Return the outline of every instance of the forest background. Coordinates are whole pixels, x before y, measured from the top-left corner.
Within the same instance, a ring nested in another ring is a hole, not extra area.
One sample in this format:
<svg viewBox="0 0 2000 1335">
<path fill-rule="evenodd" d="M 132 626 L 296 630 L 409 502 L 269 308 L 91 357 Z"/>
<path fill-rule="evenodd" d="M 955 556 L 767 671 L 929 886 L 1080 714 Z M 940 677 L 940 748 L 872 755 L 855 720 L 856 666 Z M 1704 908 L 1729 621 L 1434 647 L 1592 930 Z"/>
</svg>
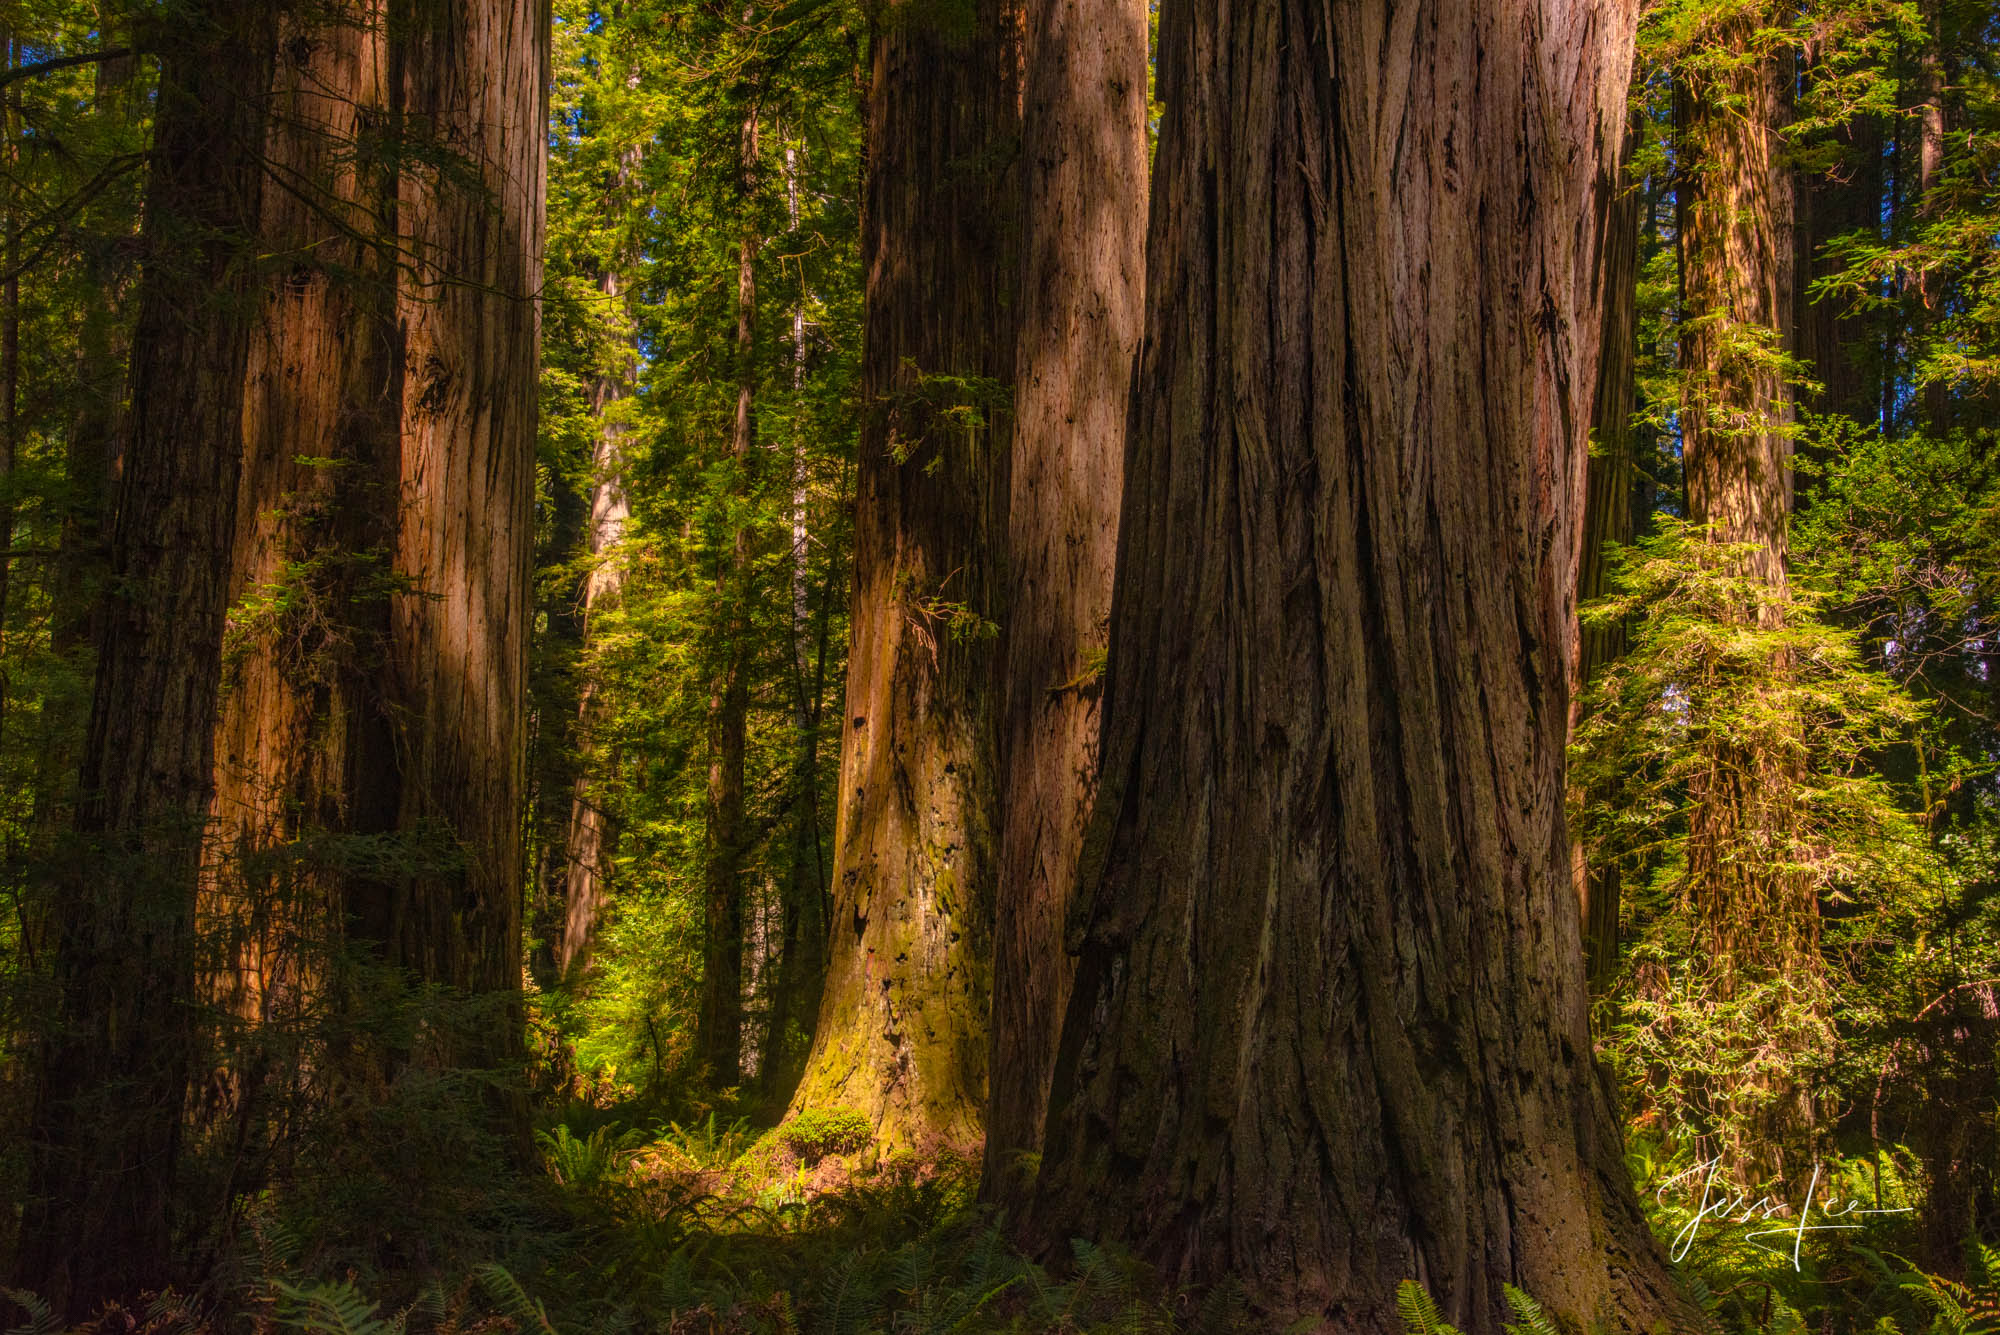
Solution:
<svg viewBox="0 0 2000 1335">
<path fill-rule="evenodd" d="M 1301 275 L 1337 172 L 1298 192 L 1211 143 L 1242 220 L 1176 175 L 1222 118 L 1204 77 L 1325 111 L 1333 87 L 1203 45 L 1256 28 L 1103 0 L 855 4 L 176 0 L 148 8 L 19 0 L 1 9 L 0 119 L 0 928 L 0 1235 L 24 1329 L 727 1330 L 1442 1328 L 1581 1321 L 1561 1269 L 1482 1253 L 1409 1139 L 1319 1166 L 1327 1196 L 1406 1231 L 1367 1261 L 1315 1238 L 1332 1297 L 1303 1295 L 1214 1174 L 1278 1217 L 1301 1207 L 1246 1164 L 1260 1144 L 1276 1178 L 1308 1097 L 1250 1080 L 1224 1148 L 1185 1150 L 1192 1184 L 1103 1161 L 1092 1134 L 1096 1032 L 1142 1085 L 1241 1037 L 1227 985 L 1128 1001 L 1108 963 L 1150 920 L 1201 923 L 1228 973 L 1288 968 L 1293 989 L 1403 987 L 1384 939 L 1192 891 L 1125 914 L 1102 887 L 1182 854 L 1189 810 L 1156 737 L 1205 735 L 1186 682 L 1234 681 L 1225 655 L 1168 682 L 1134 646 L 1208 642 L 1158 609 L 1241 607 L 1253 659 L 1318 635 L 1406 654 L 1382 608 L 1308 599 L 1283 517 L 1311 470 L 1236 481 L 1242 540 L 1211 550 L 1129 517 L 1177 513 L 1138 462 L 1203 409 L 1175 365 L 1253 367 L 1234 392 L 1276 421 L 1327 366 L 1219 318 L 1204 356 L 1170 337 L 1195 234 L 1279 330 Z M 1542 683 L 1483 706 L 1567 748 L 1567 766 L 1502 737 L 1478 756 L 1557 777 L 1569 808 L 1561 872 L 1523 900 L 1607 1072 L 1562 1088 L 1621 1107 L 1593 1250 L 1673 1288 L 1610 1317 L 1745 1330 L 1988 1330 L 2000 1321 L 2000 639 L 2000 472 L 1991 413 L 2000 360 L 2000 12 L 1984 0 L 1656 0 L 1645 7 L 1479 4 L 1478 24 L 1602 10 L 1613 129 L 1522 213 L 1522 231 L 1572 243 L 1589 295 L 1542 327 L 1595 346 L 1574 467 L 1575 573 L 1516 645 L 1478 618 L 1450 636 Z M 1306 816 L 1217 808 L 1212 856 L 1264 886 L 1266 847 L 1340 841 L 1287 737 L 1340 731 L 1325 701 L 1213 743 L 1215 791 L 1284 790 Z M 1439 248 L 1436 330 L 1455 374 L 1529 383 L 1527 299 Z M 1487 846 L 1409 802 L 1409 899 L 1444 934 Z M 1438 1144 L 1512 1135 L 1492 1072 L 1417 1084 Z M 1136 767 L 1158 838 L 1093 824 L 1100 752 Z M 1416 991 L 1485 996 L 1497 983 L 1451 954 L 1402 966 Z M 1564 1032 L 1561 981 L 1492 994 L 1523 1031 Z M 1533 1194 L 1471 1152 L 1442 1175 L 1469 1201 Z M 1439 1069 L 1473 1068 L 1450 1005 L 1417 1021 Z M 1308 1028 L 1271 1037 L 1255 1064 L 1334 1068 Z M 1224 411 L 1187 436 L 1254 463 L 1263 446 Z M 1377 706 L 1413 756 L 1450 710 Z M 1166 1203 L 1207 1216 L 1206 1250 L 1146 1223 Z M 1515 180 L 1458 164 L 1442 113 L 1430 181 Z M 1231 104 L 1233 134 L 1321 140 Z M 1396 1122 L 1398 1076 L 1377 1071 L 1382 1103 L 1326 1117 Z M 1527 1089 L 1569 1058 L 1499 1058 Z M 1493 321 L 1486 362 L 1451 310 Z M 1480 562 L 1524 572 L 1500 528 Z M 1360 402 L 1380 366 L 1334 376 Z"/>
</svg>

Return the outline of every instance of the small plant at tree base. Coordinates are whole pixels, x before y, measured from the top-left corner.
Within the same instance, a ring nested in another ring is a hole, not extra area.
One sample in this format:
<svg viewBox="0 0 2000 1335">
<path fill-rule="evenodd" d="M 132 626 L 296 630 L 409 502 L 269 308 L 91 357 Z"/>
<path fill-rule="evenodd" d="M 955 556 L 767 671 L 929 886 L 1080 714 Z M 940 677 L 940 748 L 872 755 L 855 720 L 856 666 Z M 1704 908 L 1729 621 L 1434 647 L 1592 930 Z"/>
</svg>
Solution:
<svg viewBox="0 0 2000 1335">
<path fill-rule="evenodd" d="M 810 1165 L 829 1155 L 855 1153 L 865 1148 L 871 1138 L 871 1127 L 865 1115 L 857 1111 L 842 1109 L 818 1109 L 801 1112 L 780 1130 L 781 1143 L 805 1164 Z"/>
</svg>

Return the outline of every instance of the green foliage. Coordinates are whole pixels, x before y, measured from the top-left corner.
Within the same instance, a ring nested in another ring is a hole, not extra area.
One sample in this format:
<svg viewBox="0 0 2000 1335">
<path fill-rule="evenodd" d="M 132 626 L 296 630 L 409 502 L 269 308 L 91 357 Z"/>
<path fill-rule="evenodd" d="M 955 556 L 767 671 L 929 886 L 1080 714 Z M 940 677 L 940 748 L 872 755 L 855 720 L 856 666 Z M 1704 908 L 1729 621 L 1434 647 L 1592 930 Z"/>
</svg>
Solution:
<svg viewBox="0 0 2000 1335">
<path fill-rule="evenodd" d="M 638 1097 L 657 1115 L 700 1116 L 714 1100 L 700 1085 L 692 1035 L 707 923 L 702 891 L 712 857 L 733 858 L 761 955 L 749 964 L 753 1072 L 743 1097 L 775 1094 L 804 1058 L 819 980 L 778 966 L 779 943 L 823 936 L 840 684 L 844 676 L 849 487 L 859 412 L 859 110 L 854 83 L 866 19 L 850 4 L 829 2 L 724 9 L 558 5 L 552 151 L 535 664 L 534 844 L 542 867 L 533 908 L 551 1060 L 575 1096 L 603 1103 Z M 559 980 L 547 963 L 563 931 L 571 820 L 579 802 L 603 811 L 612 848 L 602 867 L 611 887 L 584 973 Z M 734 678 L 745 701 L 745 846 L 723 849 L 710 837 L 709 784 L 719 683 Z M 614 546 L 593 550 L 588 516 L 613 482 L 631 507 Z M 738 343 L 739 277 L 749 260 L 750 342 Z M 617 591 L 579 614 L 584 579 L 611 577 Z M 747 407 L 748 451 L 737 438 L 739 401 Z M 602 457 L 607 430 L 617 432 L 617 463 Z M 607 403 L 605 385 L 629 386 Z"/>
<path fill-rule="evenodd" d="M 8 1328 L 5 1335 L 57 1335 L 63 1325 L 47 1301 L 32 1292 L 11 1288 L 0 1288 L 0 1296 L 19 1309 L 26 1319 L 23 1323 Z"/>
<path fill-rule="evenodd" d="M 406 1324 L 403 1318 L 377 1316 L 380 1302 L 367 1300 L 351 1282 L 344 1280 L 293 1285 L 282 1280 L 271 1280 L 270 1286 L 279 1298 L 275 1320 L 281 1329 L 301 1331 L 306 1335 L 404 1335 Z"/>
<path fill-rule="evenodd" d="M 1689 867 L 1695 797 L 1717 766 L 1759 765 L 1752 792 L 1763 807 L 1732 836 L 1730 875 L 1805 886 L 1818 906 L 1840 915 L 1831 945 L 1852 934 L 1870 939 L 1917 904 L 1938 902 L 1953 885 L 1924 828 L 1919 796 L 1882 773 L 1879 757 L 1927 745 L 1927 712 L 1890 678 L 1865 666 L 1846 632 L 1823 615 L 1823 599 L 1800 587 L 1774 588 L 1748 570 L 1749 549 L 1714 543 L 1675 520 L 1661 520 L 1658 531 L 1616 561 L 1617 595 L 1585 616 L 1618 620 L 1629 628 L 1630 648 L 1593 686 L 1572 749 L 1573 825 L 1593 864 L 1622 870 L 1633 941 L 1611 1046 L 1641 1102 L 1688 1135 L 1720 1136 L 1724 1144 L 1753 1143 L 1763 1134 L 1776 1100 L 1828 1086 L 1837 1029 L 1854 1027 L 1839 977 L 1787 967 L 1756 967 L 1755 921 L 1720 945 L 1696 933 L 1708 888 Z M 1742 950 L 1742 965 L 1722 974 L 1717 952 Z"/>
<path fill-rule="evenodd" d="M 847 1109 L 806 1109 L 783 1124 L 779 1132 L 783 1144 L 804 1163 L 810 1165 L 829 1155 L 856 1153 L 866 1147 L 872 1138 L 873 1128 L 865 1114 Z"/>
<path fill-rule="evenodd" d="M 1445 1322 L 1435 1302 L 1426 1289 L 1415 1281 L 1406 1279 L 1399 1284 L 1396 1295 L 1396 1309 L 1405 1326 L 1405 1335 L 1460 1335 L 1457 1328 Z"/>
<path fill-rule="evenodd" d="M 643 1140 L 643 1133 L 624 1131 L 609 1123 L 582 1137 L 574 1136 L 567 1125 L 559 1124 L 552 1130 L 537 1133 L 550 1174 L 559 1184 L 576 1189 L 587 1190 L 603 1183 L 619 1170 Z"/>
</svg>

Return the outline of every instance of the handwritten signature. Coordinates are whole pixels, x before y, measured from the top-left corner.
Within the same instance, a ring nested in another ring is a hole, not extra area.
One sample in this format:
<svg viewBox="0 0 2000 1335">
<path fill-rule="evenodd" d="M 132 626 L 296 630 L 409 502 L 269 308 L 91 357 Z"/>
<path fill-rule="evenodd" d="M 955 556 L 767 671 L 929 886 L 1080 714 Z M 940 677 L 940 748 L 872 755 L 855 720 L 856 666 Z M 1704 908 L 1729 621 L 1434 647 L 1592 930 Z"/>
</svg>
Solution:
<svg viewBox="0 0 2000 1335">
<path fill-rule="evenodd" d="M 1705 1160 L 1662 1182 L 1656 1190 L 1656 1201 L 1667 1207 L 1667 1190 L 1698 1175 L 1703 1179 L 1694 1214 L 1674 1236 L 1671 1255 L 1674 1262 L 1683 1260 L 1697 1239 L 1705 1221 L 1740 1224 L 1763 1223 L 1788 1215 L 1790 1203 L 1764 1195 L 1753 1202 L 1742 1192 L 1731 1193 L 1716 1182 L 1721 1162 L 1719 1157 Z M 1813 1222 L 1820 1170 L 1816 1164 L 1805 1198 L 1796 1212 L 1796 1220 L 1746 1233 L 1743 1239 L 1775 1255 L 1785 1255 L 1783 1248 L 1767 1244 L 1758 1239 L 1790 1237 L 1790 1257 L 1796 1272 L 1800 1267 L 1800 1251 L 1805 1234 L 1862 1229 L 1863 1224 L 1845 1221 L 1864 1215 L 1907 1213 L 1913 1208 L 1863 1209 L 1860 1200 L 1827 1198 L 1817 1207 L 1818 1222 Z"/>
</svg>

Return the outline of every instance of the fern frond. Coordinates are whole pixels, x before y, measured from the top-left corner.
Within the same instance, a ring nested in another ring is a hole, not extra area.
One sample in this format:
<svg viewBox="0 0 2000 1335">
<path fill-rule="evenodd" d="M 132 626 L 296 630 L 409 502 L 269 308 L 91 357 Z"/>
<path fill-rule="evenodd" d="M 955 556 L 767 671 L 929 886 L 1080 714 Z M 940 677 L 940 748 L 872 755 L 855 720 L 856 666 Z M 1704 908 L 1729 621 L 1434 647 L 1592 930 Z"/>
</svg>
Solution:
<svg viewBox="0 0 2000 1335">
<path fill-rule="evenodd" d="M 1518 1324 L 1508 1323 L 1502 1326 L 1507 1335 L 1562 1335 L 1554 1321 L 1532 1297 L 1512 1284 L 1503 1284 L 1503 1295 Z"/>
<path fill-rule="evenodd" d="M 269 1283 L 279 1299 L 277 1321 L 279 1326 L 306 1332 L 310 1335 L 404 1335 L 400 1321 L 376 1315 L 378 1303 L 368 1300 L 349 1282 L 312 1282 L 299 1287 L 274 1278 Z"/>
<path fill-rule="evenodd" d="M 488 1262 L 477 1267 L 474 1273 L 490 1298 L 498 1304 L 504 1314 L 513 1318 L 525 1328 L 541 1332 L 545 1335 L 557 1335 L 542 1304 L 529 1296 L 517 1279 L 499 1262 Z"/>
<path fill-rule="evenodd" d="M 26 1323 L 9 1328 L 5 1335 L 56 1335 L 62 1328 L 62 1323 L 46 1300 L 26 1289 L 0 1288 L 0 1296 L 20 1308 L 27 1318 Z"/>
<path fill-rule="evenodd" d="M 1462 1335 L 1457 1329 L 1445 1321 L 1434 1300 L 1417 1281 L 1405 1279 L 1397 1288 L 1396 1309 L 1405 1326 L 1405 1335 Z"/>
</svg>

